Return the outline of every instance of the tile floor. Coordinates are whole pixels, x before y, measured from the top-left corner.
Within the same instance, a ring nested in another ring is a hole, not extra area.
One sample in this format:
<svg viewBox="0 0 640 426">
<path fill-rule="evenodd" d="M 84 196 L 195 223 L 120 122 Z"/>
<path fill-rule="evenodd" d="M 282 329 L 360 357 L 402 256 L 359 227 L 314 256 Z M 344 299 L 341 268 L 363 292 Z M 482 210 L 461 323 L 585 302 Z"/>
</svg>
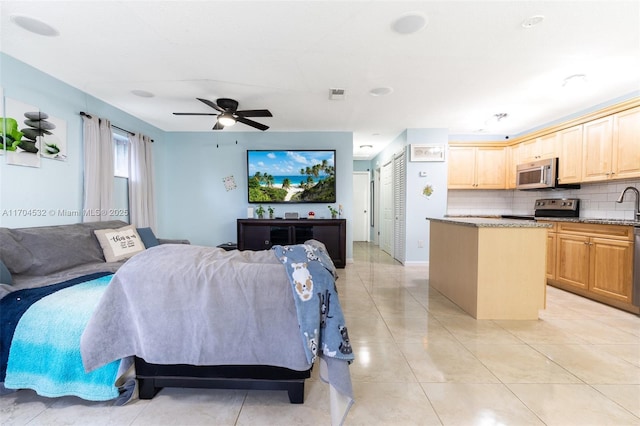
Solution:
<svg viewBox="0 0 640 426">
<path fill-rule="evenodd" d="M 355 263 L 340 271 L 339 290 L 356 357 L 351 369 L 356 401 L 347 418 L 346 425 L 640 425 L 640 317 L 605 306 L 554 288 L 548 288 L 547 308 L 538 321 L 476 321 L 428 286 L 427 269 L 423 266 L 401 266 L 369 243 L 356 243 L 354 249 Z M 307 382 L 305 405 L 290 405 L 285 392 L 184 389 L 165 389 L 151 401 L 138 401 L 123 407 L 112 407 L 107 403 L 90 403 L 71 397 L 52 399 L 42 398 L 29 391 L 22 391 L 0 398 L 0 424 L 5 425 L 306 425 L 330 424 L 327 385 L 318 380 L 316 370 L 314 377 Z"/>
</svg>

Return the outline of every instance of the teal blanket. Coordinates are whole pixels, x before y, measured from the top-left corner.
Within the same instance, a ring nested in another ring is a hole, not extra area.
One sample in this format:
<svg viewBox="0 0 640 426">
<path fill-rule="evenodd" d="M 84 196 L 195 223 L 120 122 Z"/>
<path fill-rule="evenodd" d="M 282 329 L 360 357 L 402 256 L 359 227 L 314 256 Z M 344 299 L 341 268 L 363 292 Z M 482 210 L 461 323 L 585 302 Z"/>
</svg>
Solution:
<svg viewBox="0 0 640 426">
<path fill-rule="evenodd" d="M 87 400 L 100 401 L 113 399 L 119 397 L 119 390 L 115 385 L 121 361 L 115 361 L 89 373 L 85 373 L 80 352 L 80 337 L 101 297 L 111 280 L 112 274 L 99 278 L 63 289 L 43 298 L 31 306 L 21 318 L 16 327 L 10 349 L 4 386 L 9 389 L 33 389 L 40 395 L 48 397 L 57 397 L 67 395 L 74 395 Z"/>
</svg>

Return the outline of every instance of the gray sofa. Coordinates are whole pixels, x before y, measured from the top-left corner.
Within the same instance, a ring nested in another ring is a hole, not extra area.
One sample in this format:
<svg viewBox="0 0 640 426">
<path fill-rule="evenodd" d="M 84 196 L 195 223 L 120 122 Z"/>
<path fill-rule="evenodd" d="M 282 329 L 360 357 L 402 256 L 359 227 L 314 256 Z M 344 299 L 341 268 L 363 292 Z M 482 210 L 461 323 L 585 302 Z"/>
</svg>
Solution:
<svg viewBox="0 0 640 426">
<path fill-rule="evenodd" d="M 116 229 L 127 225 L 124 221 L 114 220 L 110 221 L 26 228 L 0 228 L 0 259 L 6 268 L 0 278 L 0 298 L 10 292 L 20 289 L 37 287 L 60 282 L 96 272 L 115 272 L 125 261 L 107 263 L 100 245 L 93 231 L 99 229 Z M 170 243 L 188 243 L 188 240 L 170 240 L 156 239 L 151 232 L 155 244 Z M 141 238 L 148 249 L 150 245 L 141 232 Z"/>
</svg>

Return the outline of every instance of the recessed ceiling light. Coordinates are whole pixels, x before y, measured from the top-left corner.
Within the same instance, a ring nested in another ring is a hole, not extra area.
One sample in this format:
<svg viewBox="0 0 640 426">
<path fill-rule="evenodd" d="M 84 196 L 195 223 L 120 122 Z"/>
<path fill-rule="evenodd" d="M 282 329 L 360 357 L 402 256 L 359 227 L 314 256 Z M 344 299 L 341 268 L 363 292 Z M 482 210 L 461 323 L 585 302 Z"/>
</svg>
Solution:
<svg viewBox="0 0 640 426">
<path fill-rule="evenodd" d="M 411 12 L 402 16 L 394 21 L 391 26 L 394 31 L 400 34 L 405 35 L 412 34 L 417 32 L 425 28 L 427 24 L 427 18 L 421 13 L 415 12 Z"/>
<path fill-rule="evenodd" d="M 534 15 L 522 21 L 521 26 L 524 28 L 531 28 L 541 23 L 546 18 L 542 15 Z"/>
<path fill-rule="evenodd" d="M 131 93 L 137 96 L 146 98 L 150 98 L 156 96 L 152 93 L 144 90 L 140 90 L 137 89 L 133 90 L 132 89 Z"/>
<path fill-rule="evenodd" d="M 385 96 L 391 94 L 393 91 L 393 89 L 389 87 L 378 87 L 370 90 L 369 93 L 372 96 L 377 96 L 375 97 L 381 96 Z"/>
<path fill-rule="evenodd" d="M 373 148 L 373 145 L 369 144 L 363 144 L 365 145 L 360 145 L 360 148 L 363 149 L 369 149 Z"/>
<path fill-rule="evenodd" d="M 23 15 L 15 14 L 10 15 L 10 20 L 17 25 L 26 30 L 33 33 L 44 36 L 49 36 L 51 37 L 59 35 L 59 31 L 54 28 L 48 24 L 38 19 L 31 17 Z"/>
</svg>

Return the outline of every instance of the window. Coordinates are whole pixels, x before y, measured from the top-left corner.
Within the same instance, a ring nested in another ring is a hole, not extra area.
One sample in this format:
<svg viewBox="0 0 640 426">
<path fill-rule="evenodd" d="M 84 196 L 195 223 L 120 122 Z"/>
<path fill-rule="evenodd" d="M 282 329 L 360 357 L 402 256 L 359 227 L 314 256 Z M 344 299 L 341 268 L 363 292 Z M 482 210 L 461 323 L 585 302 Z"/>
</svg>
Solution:
<svg viewBox="0 0 640 426">
<path fill-rule="evenodd" d="M 128 178 L 128 164 L 129 142 L 128 137 L 124 135 L 113 132 L 114 158 L 114 176 L 119 177 Z"/>
</svg>

